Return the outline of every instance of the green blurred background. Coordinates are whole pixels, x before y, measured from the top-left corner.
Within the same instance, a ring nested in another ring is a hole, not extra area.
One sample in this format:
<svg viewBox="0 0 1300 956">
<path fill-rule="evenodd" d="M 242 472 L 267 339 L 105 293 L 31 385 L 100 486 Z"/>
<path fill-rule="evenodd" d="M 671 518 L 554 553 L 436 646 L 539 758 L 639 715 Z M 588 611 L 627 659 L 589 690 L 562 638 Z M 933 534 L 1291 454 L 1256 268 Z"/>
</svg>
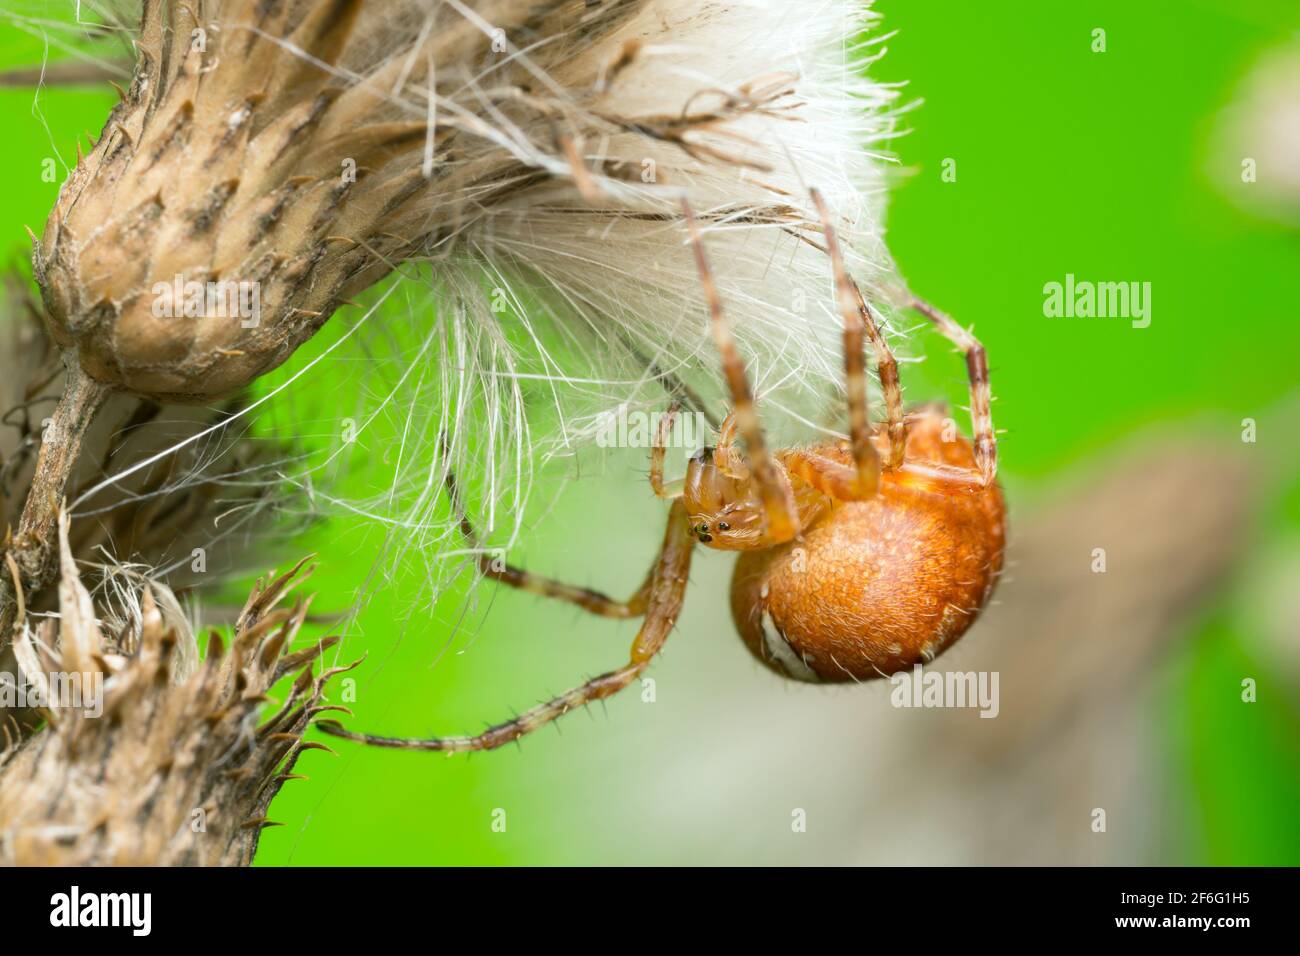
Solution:
<svg viewBox="0 0 1300 956">
<path fill-rule="evenodd" d="M 1204 595 L 1160 660 L 1140 732 L 1150 738 L 1158 813 L 1142 821 L 1148 863 L 1300 864 L 1300 713 L 1293 670 L 1300 633 L 1288 633 L 1290 657 L 1261 655 L 1259 603 L 1300 567 L 1300 232 L 1300 202 L 1258 198 L 1273 171 L 1261 159 L 1257 184 L 1241 182 L 1241 149 L 1227 120 L 1261 57 L 1297 44 L 1300 10 L 1285 0 L 1053 3 L 878 0 L 884 29 L 898 31 L 875 72 L 923 103 L 904 119 L 910 133 L 894 145 L 902 163 L 889 211 L 889 244 L 913 287 L 975 329 L 990 351 L 1004 478 L 1014 515 L 1052 501 L 1062 478 L 1104 463 L 1115 442 L 1189 424 L 1237 447 L 1242 418 L 1259 420 L 1259 442 L 1244 447 L 1269 475 L 1250 510 L 1249 552 L 1223 582 Z M 698 560 L 684 617 L 656 667 L 656 702 L 644 703 L 633 691 L 512 749 L 466 759 L 338 746 L 340 757 L 309 753 L 270 814 L 289 825 L 265 832 L 258 864 L 518 864 L 604 862 L 896 862 L 907 852 L 838 844 L 816 821 L 857 819 L 882 835 L 901 821 L 876 818 L 868 757 L 854 741 L 893 732 L 879 707 L 887 685 L 835 690 L 787 686 L 754 665 L 734 635 L 724 599 L 731 559 L 706 553 Z M 414 598 L 425 570 L 414 564 L 375 592 L 345 643 L 343 657 L 370 652 L 355 678 L 354 727 L 410 735 L 472 731 L 622 660 L 635 626 L 595 620 L 518 593 L 483 588 L 467 611 L 464 587 L 453 589 L 431 614 Z M 567 462 L 543 474 L 516 561 L 533 569 L 621 595 L 636 586 L 660 536 L 663 509 L 646 492 L 641 451 L 605 462 L 602 476 L 550 495 L 575 469 Z M 0 156 L 7 189 L 3 222 L 18 260 L 26 223 L 39 232 L 58 185 L 40 181 L 40 163 L 55 150 L 69 162 L 75 136 L 99 129 L 112 96 L 78 91 L 0 91 L 11 134 Z M 1121 320 L 1043 318 L 1042 285 L 1065 276 L 1153 283 L 1153 323 L 1143 330 Z M 361 521 L 336 520 L 294 545 L 320 554 L 318 609 L 343 608 L 372 567 L 382 532 Z M 960 361 L 924 335 L 926 362 L 903 369 L 910 396 L 965 400 Z M 364 494 L 383 486 L 388 422 L 367 431 L 344 488 Z M 40 40 L 7 28 L 0 36 L 0 59 L 6 66 L 33 65 L 43 53 Z M 968 862 L 980 853 L 933 845 L 915 859 Z M 935 755 L 917 754 L 928 765 L 901 769 L 923 789 Z M 791 834 L 791 807 L 807 808 L 810 834 Z M 1240 702 L 1242 675 L 1259 680 L 1258 703 Z M 944 158 L 956 160 L 956 182 L 940 177 Z M 1092 52 L 1094 29 L 1106 30 L 1106 52 Z M 328 384 L 346 394 L 347 376 Z"/>
</svg>

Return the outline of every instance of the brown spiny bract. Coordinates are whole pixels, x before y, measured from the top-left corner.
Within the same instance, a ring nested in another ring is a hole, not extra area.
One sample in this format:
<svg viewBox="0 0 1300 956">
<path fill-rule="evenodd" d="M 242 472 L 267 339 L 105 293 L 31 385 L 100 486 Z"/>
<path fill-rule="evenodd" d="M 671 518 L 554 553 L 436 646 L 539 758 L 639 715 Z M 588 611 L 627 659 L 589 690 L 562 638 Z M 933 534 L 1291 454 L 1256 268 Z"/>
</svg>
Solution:
<svg viewBox="0 0 1300 956">
<path fill-rule="evenodd" d="M 773 549 L 742 553 L 733 577 L 730 603 L 736 625 L 748 649 L 767 666 L 788 677 L 814 682 L 860 681 L 883 676 L 934 658 L 958 639 L 974 621 L 990 595 L 1002 568 L 1006 532 L 1003 496 L 997 483 L 963 493 L 935 493 L 907 472 L 884 471 L 877 496 L 867 501 L 834 503 L 834 518 L 818 522 L 799 539 Z M 971 444 L 959 435 L 944 441 L 945 419 L 929 410 L 910 424 L 905 454 L 909 461 L 973 469 L 975 462 Z M 884 439 L 877 439 L 882 455 L 888 451 Z M 832 448 L 825 451 L 848 458 L 844 451 Z"/>
<path fill-rule="evenodd" d="M 68 548 L 65 523 L 62 544 L 59 624 L 48 620 L 36 631 L 24 626 L 14 646 L 26 680 L 48 682 L 53 674 L 80 675 L 80 700 L 57 694 L 47 683 L 46 728 L 21 741 L 10 724 L 0 732 L 0 865 L 236 865 L 250 862 L 270 804 L 304 750 L 322 747 L 303 741 L 303 734 L 320 711 L 323 688 L 336 669 L 313 676 L 313 663 L 334 638 L 291 653 L 287 649 L 306 619 L 307 601 L 276 607 L 302 576 L 300 566 L 252 592 L 241 614 L 229 649 L 214 632 L 203 661 L 187 674 L 179 642 L 193 638 L 169 627 L 148 589 L 141 595 L 142 627 L 131 647 L 118 647 L 102 631 Z M 297 675 L 269 719 L 261 719 L 268 693 L 284 677 Z"/>
</svg>

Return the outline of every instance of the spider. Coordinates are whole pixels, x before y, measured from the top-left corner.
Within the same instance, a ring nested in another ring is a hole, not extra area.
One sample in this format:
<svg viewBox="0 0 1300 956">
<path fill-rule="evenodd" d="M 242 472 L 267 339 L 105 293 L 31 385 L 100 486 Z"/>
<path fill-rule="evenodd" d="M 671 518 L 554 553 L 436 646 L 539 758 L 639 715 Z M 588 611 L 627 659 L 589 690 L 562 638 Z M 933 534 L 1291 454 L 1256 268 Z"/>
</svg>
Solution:
<svg viewBox="0 0 1300 956">
<path fill-rule="evenodd" d="M 812 190 L 835 280 L 836 302 L 841 313 L 850 437 L 799 448 L 769 450 L 743 363 L 731 336 L 696 221 L 687 205 L 683 212 L 733 409 L 719 427 L 718 444 L 692 456 L 680 491 L 664 484 L 665 449 L 676 407 L 662 418 L 651 456 L 650 485 L 657 496 L 671 501 L 666 531 L 655 562 L 639 589 L 625 602 L 480 558 L 481 573 L 505 585 L 568 602 L 605 618 L 644 618 L 626 663 L 479 735 L 409 740 L 347 731 L 335 720 L 317 724 L 331 734 L 377 746 L 449 752 L 489 750 L 514 741 L 578 707 L 611 696 L 637 680 L 663 646 L 682 608 L 694 545 L 739 552 L 729 597 L 734 621 L 746 646 L 760 662 L 785 677 L 808 682 L 865 681 L 930 661 L 967 631 L 990 596 L 1001 570 L 1005 540 L 1004 500 L 996 476 L 996 453 L 986 355 L 978 341 L 947 316 L 913 296 L 906 301 L 966 354 L 974 442 L 956 434 L 940 405 L 924 405 L 904 415 L 897 365 L 874 313 L 848 274 L 824 201 Z M 873 348 L 887 413 L 884 427 L 873 427 L 868 414 L 864 334 Z M 476 547 L 475 531 L 461 509 L 461 532 Z M 455 478 L 446 481 L 454 506 L 459 508 Z"/>
</svg>

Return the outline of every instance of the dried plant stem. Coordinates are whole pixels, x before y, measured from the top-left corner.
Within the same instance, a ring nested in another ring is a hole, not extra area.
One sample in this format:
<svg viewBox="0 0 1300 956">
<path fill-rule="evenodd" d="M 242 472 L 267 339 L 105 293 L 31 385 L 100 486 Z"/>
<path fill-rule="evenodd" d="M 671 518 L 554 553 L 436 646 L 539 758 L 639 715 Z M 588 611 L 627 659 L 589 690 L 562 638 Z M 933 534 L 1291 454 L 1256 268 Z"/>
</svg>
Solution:
<svg viewBox="0 0 1300 956">
<path fill-rule="evenodd" d="M 10 644 L 19 598 L 15 588 L 21 587 L 30 592 L 44 587 L 53 582 L 57 566 L 54 547 L 59 511 L 67 485 L 89 427 L 110 391 L 109 387 L 90 378 L 81 368 L 73 351 L 63 355 L 67 373 L 64 392 L 51 418 L 45 426 L 35 471 L 16 532 L 5 551 L 17 569 L 18 581 L 6 574 L 0 582 L 0 653 Z"/>
</svg>

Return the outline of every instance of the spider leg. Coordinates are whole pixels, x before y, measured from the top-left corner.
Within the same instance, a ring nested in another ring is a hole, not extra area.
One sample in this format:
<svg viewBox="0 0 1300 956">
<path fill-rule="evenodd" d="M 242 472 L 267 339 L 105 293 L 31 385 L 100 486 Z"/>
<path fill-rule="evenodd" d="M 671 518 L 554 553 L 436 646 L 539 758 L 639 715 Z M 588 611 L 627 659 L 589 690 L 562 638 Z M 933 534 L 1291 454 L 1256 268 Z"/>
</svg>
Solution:
<svg viewBox="0 0 1300 956">
<path fill-rule="evenodd" d="M 722 312 L 722 305 L 694 215 L 688 203 L 683 200 L 682 207 L 694 253 L 697 269 L 711 319 L 711 328 L 720 356 L 724 375 L 732 400 L 732 414 L 735 418 L 736 428 L 745 440 L 749 457 L 749 466 L 763 503 L 768 525 L 768 534 L 776 541 L 791 540 L 798 532 L 798 516 L 789 480 L 768 450 L 759 420 L 755 403 L 743 363 Z"/>
<path fill-rule="evenodd" d="M 864 353 L 865 349 L 864 334 L 868 320 L 867 314 L 859 311 L 860 297 L 845 268 L 837 237 L 831 224 L 829 213 L 819 192 L 813 189 L 811 195 L 820 216 L 835 279 L 836 299 L 844 324 L 843 341 L 846 387 L 849 411 L 851 448 L 855 464 L 856 477 L 853 498 L 859 500 L 870 496 L 876 489 L 880 468 L 879 456 L 872 441 L 873 430 L 870 423 Z M 896 453 L 901 464 L 901 446 L 895 452 L 891 444 L 891 461 Z M 880 333 L 876 329 L 873 344 Z M 899 410 L 901 426 L 901 405 Z"/>
<path fill-rule="evenodd" d="M 880 325 L 855 282 L 851 284 L 858 306 L 858 310 L 864 324 L 875 354 L 879 378 L 886 407 L 890 452 L 886 467 L 893 471 L 903 465 L 907 434 L 900 379 L 897 361 L 880 331 Z"/>
<path fill-rule="evenodd" d="M 694 538 L 691 534 L 689 517 L 681 501 L 672 506 L 661 552 L 653 573 L 646 618 L 631 648 L 628 664 L 600 675 L 549 701 L 538 706 L 511 720 L 489 728 L 479 735 L 420 739 L 396 738 L 357 733 L 345 729 L 336 721 L 318 721 L 316 726 L 329 734 L 376 746 L 452 753 L 493 749 L 512 742 L 579 707 L 611 696 L 631 684 L 646 668 L 665 642 L 675 623 L 684 599 Z"/>
<path fill-rule="evenodd" d="M 729 413 L 720 425 L 718 441 L 713 457 L 714 464 L 728 477 L 736 479 L 746 479 L 750 477 L 750 473 L 741 456 L 735 448 L 737 425 L 735 413 Z"/>
<path fill-rule="evenodd" d="M 809 449 L 793 449 L 782 453 L 785 466 L 789 474 L 822 493 L 841 501 L 858 501 L 870 499 L 875 495 L 876 489 L 874 485 L 869 489 L 864 489 L 856 466 L 851 466 Z"/>
<path fill-rule="evenodd" d="M 964 354 L 968 372 L 975 460 L 980 472 L 982 484 L 986 486 L 992 483 L 996 477 L 997 463 L 996 439 L 991 416 L 991 393 L 987 357 L 983 346 L 973 335 L 944 313 L 923 300 L 909 293 L 907 305 L 919 312 L 932 322 L 944 336 L 958 346 Z"/>
<path fill-rule="evenodd" d="M 673 423 L 680 409 L 680 405 L 675 402 L 659 420 L 656 440 L 651 450 L 649 481 L 656 496 L 662 499 L 674 499 L 681 496 L 681 491 L 670 491 L 664 483 L 664 461 Z"/>
<path fill-rule="evenodd" d="M 620 601 L 595 590 L 573 586 L 525 570 L 503 562 L 490 553 L 481 553 L 477 559 L 479 571 L 486 578 L 529 593 L 570 603 L 599 616 L 618 619 L 627 619 L 641 616 L 646 612 L 654 571 L 653 567 L 635 593 L 625 601 Z M 449 469 L 444 480 L 453 506 L 459 514 L 460 530 L 468 545 L 477 550 L 481 548 L 478 536 L 464 509 L 460 496 L 458 483 L 453 472 Z"/>
</svg>

